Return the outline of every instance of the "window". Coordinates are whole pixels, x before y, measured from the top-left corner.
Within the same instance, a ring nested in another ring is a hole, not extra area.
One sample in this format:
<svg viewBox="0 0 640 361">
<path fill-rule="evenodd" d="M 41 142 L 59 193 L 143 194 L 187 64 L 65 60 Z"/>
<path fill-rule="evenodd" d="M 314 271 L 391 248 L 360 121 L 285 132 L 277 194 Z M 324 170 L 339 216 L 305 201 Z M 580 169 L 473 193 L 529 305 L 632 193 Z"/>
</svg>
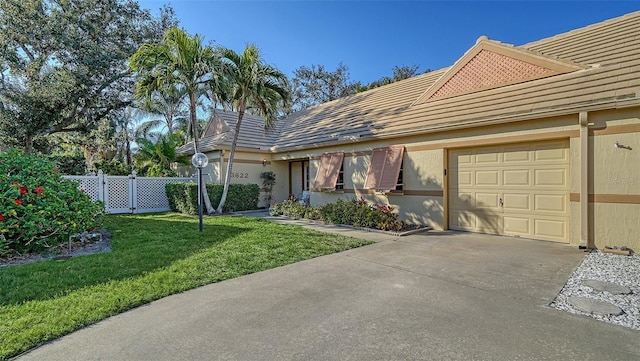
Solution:
<svg viewBox="0 0 640 361">
<path fill-rule="evenodd" d="M 331 153 L 323 154 L 321 158 L 314 184 L 314 188 L 322 190 L 333 190 L 337 188 L 339 178 L 342 170 L 342 166 L 345 153 L 339 152 L 337 153 Z M 342 187 L 344 187 L 344 182 L 342 179 Z"/>
<path fill-rule="evenodd" d="M 310 169 L 308 161 L 303 162 L 303 164 L 305 168 L 305 186 L 304 190 L 309 190 L 309 189 Z"/>
<path fill-rule="evenodd" d="M 396 185 L 395 191 L 403 191 L 403 184 L 404 186 L 403 177 L 403 161 L 402 159 Z"/>
<path fill-rule="evenodd" d="M 404 150 L 404 146 L 390 146 L 392 147 L 379 148 L 373 149 L 364 189 L 370 189 L 386 191 L 395 190 L 402 190 L 403 186 L 403 176 L 402 171 Z"/>
<path fill-rule="evenodd" d="M 340 172 L 339 170 L 337 181 L 335 187 L 336 190 L 344 190 L 344 163 L 342 162 L 340 166 Z"/>
</svg>

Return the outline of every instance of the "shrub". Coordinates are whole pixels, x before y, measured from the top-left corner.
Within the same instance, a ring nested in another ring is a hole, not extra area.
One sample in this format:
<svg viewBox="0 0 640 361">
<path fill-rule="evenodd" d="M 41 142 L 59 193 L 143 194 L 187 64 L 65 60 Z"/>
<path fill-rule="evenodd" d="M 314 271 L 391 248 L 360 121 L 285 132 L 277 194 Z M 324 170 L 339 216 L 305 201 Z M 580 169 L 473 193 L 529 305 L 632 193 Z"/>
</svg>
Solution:
<svg viewBox="0 0 640 361">
<path fill-rule="evenodd" d="M 93 163 L 93 168 L 96 173 L 100 170 L 102 170 L 104 174 L 111 175 L 120 175 L 125 176 L 131 174 L 131 168 L 119 160 L 114 160 L 110 161 L 101 161 Z"/>
<path fill-rule="evenodd" d="M 0 152 L 0 255 L 15 252 L 38 252 L 67 243 L 69 235 L 95 229 L 101 226 L 105 206 L 100 202 L 94 202 L 84 193 L 78 189 L 77 183 L 63 179 L 56 165 L 45 158 L 26 154 L 16 150 L 5 152 Z"/>
<path fill-rule="evenodd" d="M 198 214 L 198 188 L 197 183 L 170 183 L 165 186 L 167 196 L 170 208 L 174 211 L 182 213 L 194 215 Z M 223 210 L 225 212 L 230 212 L 258 209 L 260 187 L 256 184 L 230 184 L 226 201 Z M 214 208 L 219 204 L 223 190 L 223 184 L 206 184 L 207 192 Z"/>
<path fill-rule="evenodd" d="M 295 198 L 292 198 L 276 204 L 271 208 L 270 215 L 282 215 L 293 218 L 308 218 L 305 215 L 308 209 L 312 207 L 308 207 L 303 204 L 299 203 Z"/>
<path fill-rule="evenodd" d="M 335 203 L 331 203 L 319 208 L 305 206 L 294 199 L 290 199 L 274 205 L 271 209 L 271 215 L 282 215 L 294 218 L 303 218 L 315 220 L 321 220 L 327 223 L 334 224 L 339 224 L 378 229 L 388 231 L 400 231 L 403 227 L 403 223 L 397 220 L 398 216 L 394 211 L 392 206 L 384 204 L 370 204 L 362 198 L 345 201 L 339 198 Z"/>
</svg>

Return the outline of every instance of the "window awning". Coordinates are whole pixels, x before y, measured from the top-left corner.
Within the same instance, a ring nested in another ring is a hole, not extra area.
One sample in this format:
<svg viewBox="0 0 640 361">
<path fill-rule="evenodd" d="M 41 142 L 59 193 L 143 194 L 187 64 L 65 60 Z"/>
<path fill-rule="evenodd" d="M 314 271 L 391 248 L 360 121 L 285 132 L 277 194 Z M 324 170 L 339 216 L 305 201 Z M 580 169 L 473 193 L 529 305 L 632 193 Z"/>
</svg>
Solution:
<svg viewBox="0 0 640 361">
<path fill-rule="evenodd" d="M 395 190 L 402 162 L 404 151 L 404 145 L 393 146 L 373 149 L 364 189 L 387 190 Z"/>
<path fill-rule="evenodd" d="M 343 162 L 344 156 L 344 152 L 338 152 L 334 153 L 322 154 L 320 165 L 314 182 L 314 188 L 319 189 L 335 189 L 341 167 Z"/>
</svg>

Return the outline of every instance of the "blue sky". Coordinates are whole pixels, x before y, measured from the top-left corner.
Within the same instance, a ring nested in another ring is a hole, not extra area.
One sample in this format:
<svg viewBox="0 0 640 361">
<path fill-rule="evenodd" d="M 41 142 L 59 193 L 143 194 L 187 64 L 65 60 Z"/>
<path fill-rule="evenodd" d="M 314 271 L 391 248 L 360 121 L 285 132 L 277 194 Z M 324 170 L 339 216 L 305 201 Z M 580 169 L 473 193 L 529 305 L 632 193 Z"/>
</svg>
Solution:
<svg viewBox="0 0 640 361">
<path fill-rule="evenodd" d="M 365 84 L 391 73 L 394 65 L 418 65 L 421 72 L 429 68 L 435 70 L 451 65 L 469 49 L 481 35 L 506 43 L 520 45 L 625 14 L 640 10 L 640 1 L 383 1 L 287 1 L 141 0 L 139 4 L 155 13 L 165 2 L 172 5 L 182 26 L 191 34 L 199 34 L 209 41 L 241 52 L 247 43 L 255 43 L 262 51 L 266 61 L 291 76 L 293 70 L 301 66 L 323 65 L 332 71 L 342 61 L 349 69 L 351 79 Z"/>
</svg>

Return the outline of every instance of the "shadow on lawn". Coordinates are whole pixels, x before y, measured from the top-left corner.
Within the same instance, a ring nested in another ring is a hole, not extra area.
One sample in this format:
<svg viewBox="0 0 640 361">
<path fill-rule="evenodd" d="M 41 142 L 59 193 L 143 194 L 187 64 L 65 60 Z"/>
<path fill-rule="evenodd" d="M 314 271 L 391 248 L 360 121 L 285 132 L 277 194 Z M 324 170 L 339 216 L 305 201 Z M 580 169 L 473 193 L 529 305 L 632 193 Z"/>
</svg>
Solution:
<svg viewBox="0 0 640 361">
<path fill-rule="evenodd" d="M 0 269 L 0 305 L 11 305 L 33 300 L 44 300 L 63 295 L 85 287 L 136 277 L 167 267 L 176 262 L 252 229 L 241 224 L 221 225 L 207 220 L 202 233 L 198 233 L 198 220 L 190 217 L 173 214 L 165 215 L 143 215 L 109 216 L 104 227 L 111 232 L 111 252 L 75 257 L 64 260 L 54 260 L 9 267 Z"/>
</svg>

